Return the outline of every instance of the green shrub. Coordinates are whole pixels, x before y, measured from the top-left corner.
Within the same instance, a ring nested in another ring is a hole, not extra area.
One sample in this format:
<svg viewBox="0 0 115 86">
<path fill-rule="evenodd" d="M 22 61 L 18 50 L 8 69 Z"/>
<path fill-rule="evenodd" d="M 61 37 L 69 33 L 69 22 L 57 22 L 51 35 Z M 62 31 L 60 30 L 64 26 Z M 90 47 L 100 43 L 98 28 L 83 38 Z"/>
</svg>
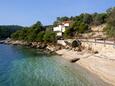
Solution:
<svg viewBox="0 0 115 86">
<path fill-rule="evenodd" d="M 88 25 L 83 23 L 80 23 L 79 30 L 78 28 L 79 33 L 83 33 L 88 31 Z"/>
<path fill-rule="evenodd" d="M 19 39 L 19 31 L 16 32 L 11 35 L 11 38 L 16 40 Z"/>
<path fill-rule="evenodd" d="M 42 42 L 43 40 L 43 39 L 45 32 L 40 32 L 37 34 L 36 41 Z"/>
<path fill-rule="evenodd" d="M 56 42 L 56 34 L 53 32 L 47 31 L 49 32 L 46 31 L 44 35 L 43 40 L 46 42 L 51 42 L 49 43 L 53 42 Z"/>
</svg>

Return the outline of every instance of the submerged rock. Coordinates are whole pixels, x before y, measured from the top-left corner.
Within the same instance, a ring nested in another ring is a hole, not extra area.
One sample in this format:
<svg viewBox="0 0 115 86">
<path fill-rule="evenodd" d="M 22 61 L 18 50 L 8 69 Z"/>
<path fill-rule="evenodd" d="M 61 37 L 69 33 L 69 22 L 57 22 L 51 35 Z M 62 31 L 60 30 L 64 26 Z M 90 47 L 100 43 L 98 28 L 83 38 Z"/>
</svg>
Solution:
<svg viewBox="0 0 115 86">
<path fill-rule="evenodd" d="M 81 59 L 79 58 L 75 58 L 69 61 L 72 63 L 76 63 L 75 62 Z"/>
</svg>

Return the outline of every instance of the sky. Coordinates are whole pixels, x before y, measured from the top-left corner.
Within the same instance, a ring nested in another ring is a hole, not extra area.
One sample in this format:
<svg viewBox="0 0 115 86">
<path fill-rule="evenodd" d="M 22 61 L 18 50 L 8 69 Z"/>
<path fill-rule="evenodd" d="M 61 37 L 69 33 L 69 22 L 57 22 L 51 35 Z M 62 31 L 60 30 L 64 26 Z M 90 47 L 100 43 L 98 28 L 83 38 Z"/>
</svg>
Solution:
<svg viewBox="0 0 115 86">
<path fill-rule="evenodd" d="M 33 24 L 37 21 L 41 21 L 43 25 L 46 25 L 53 24 L 57 17 L 66 16 L 70 17 L 71 16 L 76 16 L 82 14 L 80 13 L 85 13 L 104 12 L 109 8 L 115 6 L 115 0 L 0 0 L 0 25 L 16 25 L 29 26 Z"/>
</svg>

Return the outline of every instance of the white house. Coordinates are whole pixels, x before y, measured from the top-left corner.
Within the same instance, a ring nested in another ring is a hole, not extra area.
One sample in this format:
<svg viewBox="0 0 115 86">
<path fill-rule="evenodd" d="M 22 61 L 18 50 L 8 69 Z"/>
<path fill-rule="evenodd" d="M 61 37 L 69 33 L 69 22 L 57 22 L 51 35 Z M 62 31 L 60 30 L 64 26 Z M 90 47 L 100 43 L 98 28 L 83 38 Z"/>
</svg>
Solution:
<svg viewBox="0 0 115 86">
<path fill-rule="evenodd" d="M 70 25 L 70 21 L 64 21 L 66 22 L 62 22 L 62 24 L 60 24 L 56 27 L 53 28 L 53 31 L 57 33 L 57 36 L 62 36 L 65 31 L 65 29 L 67 29 Z"/>
</svg>

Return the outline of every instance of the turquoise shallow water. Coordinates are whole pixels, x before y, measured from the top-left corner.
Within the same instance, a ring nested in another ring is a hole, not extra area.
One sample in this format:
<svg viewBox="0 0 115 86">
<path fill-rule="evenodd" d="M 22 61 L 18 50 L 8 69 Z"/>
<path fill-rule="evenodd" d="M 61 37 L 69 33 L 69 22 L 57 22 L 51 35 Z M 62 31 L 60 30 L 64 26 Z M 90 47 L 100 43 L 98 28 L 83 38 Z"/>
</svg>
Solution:
<svg viewBox="0 0 115 86">
<path fill-rule="evenodd" d="M 70 64 L 69 62 L 63 59 L 56 56 L 49 56 L 41 52 L 39 52 L 35 49 L 32 49 L 19 46 L 5 45 L 0 45 L 0 86 L 93 86 L 91 79 L 91 78 L 88 79 L 87 75 L 80 71 L 82 71 L 82 70 L 78 68 L 76 69 L 75 65 Z M 102 86 L 100 82 L 97 86 Z"/>
</svg>

